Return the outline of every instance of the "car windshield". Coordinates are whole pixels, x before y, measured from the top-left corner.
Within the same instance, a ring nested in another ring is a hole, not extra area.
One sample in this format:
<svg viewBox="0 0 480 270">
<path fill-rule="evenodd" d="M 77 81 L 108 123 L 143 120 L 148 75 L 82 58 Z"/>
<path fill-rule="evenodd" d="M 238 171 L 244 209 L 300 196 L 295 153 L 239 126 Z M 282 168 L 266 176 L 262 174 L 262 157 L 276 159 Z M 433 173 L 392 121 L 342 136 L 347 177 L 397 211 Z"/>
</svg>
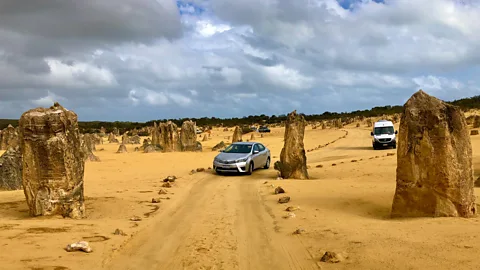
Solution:
<svg viewBox="0 0 480 270">
<path fill-rule="evenodd" d="M 388 127 L 378 127 L 374 128 L 374 133 L 375 135 L 390 134 L 388 135 L 394 134 L 394 127 L 390 126 Z"/>
<path fill-rule="evenodd" d="M 233 144 L 229 146 L 223 151 L 226 153 L 250 153 L 252 148 L 252 145 L 244 144 Z"/>
</svg>

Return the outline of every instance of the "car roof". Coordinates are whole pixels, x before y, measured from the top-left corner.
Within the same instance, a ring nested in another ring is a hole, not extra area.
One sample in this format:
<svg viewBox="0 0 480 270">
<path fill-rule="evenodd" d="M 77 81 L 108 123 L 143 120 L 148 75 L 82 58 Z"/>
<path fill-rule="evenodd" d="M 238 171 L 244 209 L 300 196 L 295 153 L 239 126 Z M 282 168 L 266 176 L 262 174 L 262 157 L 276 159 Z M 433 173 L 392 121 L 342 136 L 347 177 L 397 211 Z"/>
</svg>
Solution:
<svg viewBox="0 0 480 270">
<path fill-rule="evenodd" d="M 253 145 L 258 143 L 256 142 L 236 142 L 231 144 L 236 144 L 249 145 Z"/>
</svg>

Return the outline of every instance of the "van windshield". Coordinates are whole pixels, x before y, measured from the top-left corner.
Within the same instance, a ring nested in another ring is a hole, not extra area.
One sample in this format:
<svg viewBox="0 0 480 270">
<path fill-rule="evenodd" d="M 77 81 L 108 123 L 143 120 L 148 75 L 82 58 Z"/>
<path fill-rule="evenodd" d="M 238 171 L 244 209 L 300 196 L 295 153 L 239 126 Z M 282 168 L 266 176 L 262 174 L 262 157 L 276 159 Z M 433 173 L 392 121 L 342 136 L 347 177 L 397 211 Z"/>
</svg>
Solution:
<svg viewBox="0 0 480 270">
<path fill-rule="evenodd" d="M 374 128 L 374 135 L 379 135 L 386 134 L 390 135 L 394 134 L 394 127 L 390 126 L 388 127 L 378 127 Z"/>
</svg>

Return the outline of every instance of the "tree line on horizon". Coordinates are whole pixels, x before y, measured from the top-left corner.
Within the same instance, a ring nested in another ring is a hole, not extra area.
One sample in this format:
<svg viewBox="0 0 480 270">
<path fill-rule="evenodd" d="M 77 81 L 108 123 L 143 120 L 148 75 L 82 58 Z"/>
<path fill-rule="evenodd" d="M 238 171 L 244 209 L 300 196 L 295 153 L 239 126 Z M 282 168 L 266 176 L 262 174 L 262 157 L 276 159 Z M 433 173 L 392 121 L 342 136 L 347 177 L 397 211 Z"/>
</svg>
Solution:
<svg viewBox="0 0 480 270">
<path fill-rule="evenodd" d="M 184 121 L 191 120 L 196 122 L 198 126 L 223 126 L 227 127 L 249 125 L 258 123 L 268 125 L 281 123 L 286 120 L 286 114 L 268 116 L 263 114 L 261 115 L 252 115 L 239 118 L 220 118 L 212 117 L 192 118 L 170 119 L 164 119 L 152 120 L 145 122 L 113 121 L 115 122 L 103 121 L 79 121 L 79 128 L 82 133 L 92 133 L 99 132 L 100 128 L 104 127 L 109 134 L 116 127 L 122 133 L 129 130 L 138 129 L 149 126 L 153 126 L 155 121 L 156 123 L 170 121 L 174 122 L 179 127 Z M 397 105 L 393 106 L 381 106 L 366 110 L 358 110 L 350 112 L 325 112 L 322 114 L 311 114 L 309 115 L 303 114 L 307 121 L 318 121 L 329 120 L 338 118 L 367 117 L 376 117 L 384 115 L 389 115 L 402 112 L 404 106 Z M 480 109 L 480 95 L 472 97 L 457 100 L 446 103 L 458 106 L 465 111 L 472 109 Z M 0 130 L 5 128 L 10 124 L 13 126 L 18 126 L 18 120 L 14 119 L 0 119 Z"/>
</svg>

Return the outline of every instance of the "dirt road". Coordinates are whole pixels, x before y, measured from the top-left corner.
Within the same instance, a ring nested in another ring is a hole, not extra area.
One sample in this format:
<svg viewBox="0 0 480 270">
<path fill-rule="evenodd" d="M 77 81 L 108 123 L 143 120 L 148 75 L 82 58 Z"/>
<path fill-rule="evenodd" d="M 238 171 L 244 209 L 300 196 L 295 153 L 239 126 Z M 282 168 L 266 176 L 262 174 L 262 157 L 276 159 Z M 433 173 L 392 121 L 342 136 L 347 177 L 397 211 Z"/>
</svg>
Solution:
<svg viewBox="0 0 480 270">
<path fill-rule="evenodd" d="M 280 217 L 276 217 L 271 208 L 266 203 L 260 191 L 265 181 L 275 177 L 275 171 L 271 170 L 256 170 L 252 176 L 219 176 L 212 173 L 203 174 L 191 188 L 190 192 L 181 198 L 177 198 L 177 204 L 157 215 L 153 225 L 136 235 L 126 247 L 112 258 L 111 263 L 106 266 L 107 269 L 320 269 L 318 259 L 314 257 L 296 236 L 279 231 L 278 221 Z M 331 158 L 346 157 L 351 148 L 366 148 L 368 144 L 368 137 L 365 141 L 365 132 L 353 130 L 347 139 L 340 140 L 321 151 L 312 152 L 313 161 Z"/>
<path fill-rule="evenodd" d="M 275 232 L 276 224 L 268 207 L 264 204 L 259 192 L 259 186 L 263 183 L 258 177 L 270 172 L 257 170 L 252 177 L 240 176 L 223 177 L 212 174 L 205 174 L 202 179 L 195 183 L 191 190 L 176 207 L 157 216 L 157 220 L 154 225 L 138 234 L 126 248 L 115 256 L 109 269 L 318 269 L 317 265 L 303 246 L 292 237 L 287 238 Z"/>
</svg>

